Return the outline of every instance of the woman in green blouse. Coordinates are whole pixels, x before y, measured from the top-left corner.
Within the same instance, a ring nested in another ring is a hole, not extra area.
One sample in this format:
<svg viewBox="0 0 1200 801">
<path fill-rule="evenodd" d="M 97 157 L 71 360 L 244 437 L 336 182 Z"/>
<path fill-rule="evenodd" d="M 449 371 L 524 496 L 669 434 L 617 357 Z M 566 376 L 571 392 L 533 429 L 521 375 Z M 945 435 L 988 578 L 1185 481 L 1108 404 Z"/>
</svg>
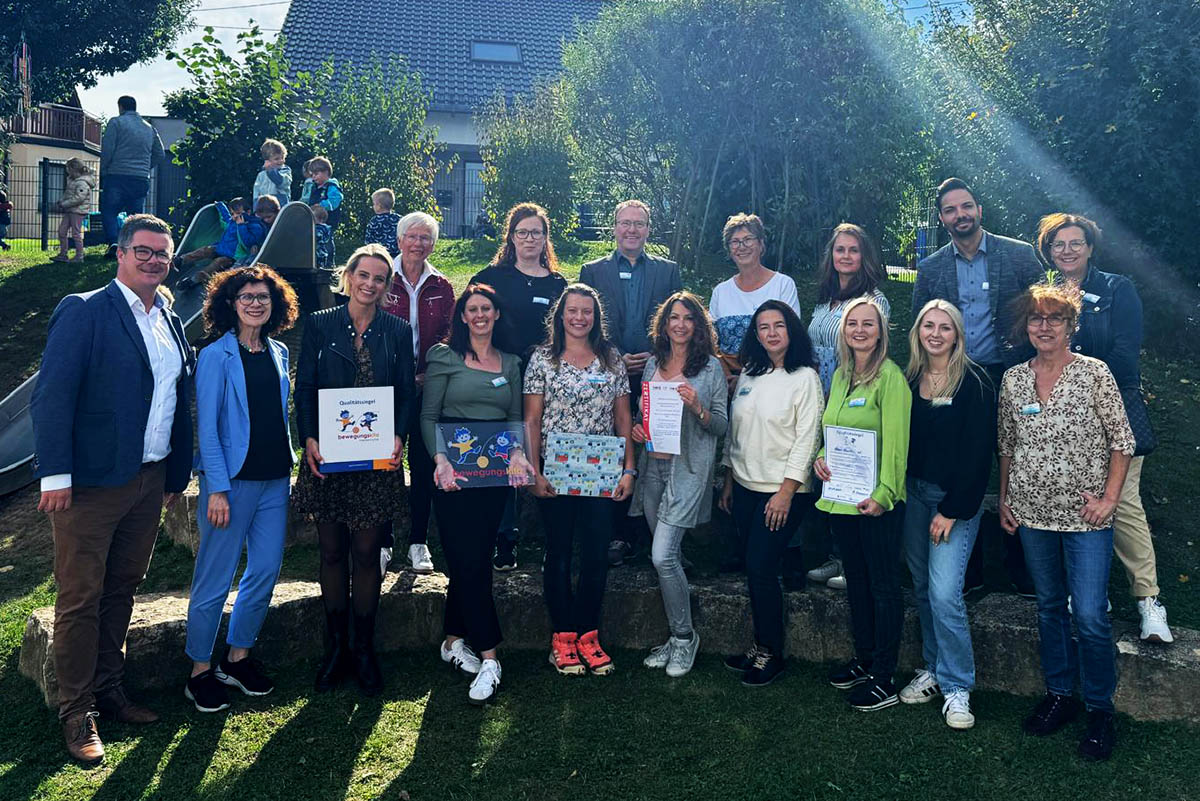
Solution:
<svg viewBox="0 0 1200 801">
<path fill-rule="evenodd" d="M 899 699 L 893 682 L 901 636 L 903 613 L 900 579 L 900 560 L 911 403 L 911 392 L 900 368 L 888 358 L 887 316 L 873 299 L 864 297 L 849 301 L 843 314 L 837 344 L 839 365 L 833 379 L 822 424 L 875 432 L 877 468 L 874 491 L 854 504 L 823 498 L 816 505 L 831 515 L 831 526 L 842 553 L 856 657 L 830 675 L 830 683 L 840 689 L 854 689 L 847 700 L 858 710 L 871 711 L 895 705 Z M 817 476 L 827 483 L 833 479 L 823 448 L 813 466 Z"/>
</svg>

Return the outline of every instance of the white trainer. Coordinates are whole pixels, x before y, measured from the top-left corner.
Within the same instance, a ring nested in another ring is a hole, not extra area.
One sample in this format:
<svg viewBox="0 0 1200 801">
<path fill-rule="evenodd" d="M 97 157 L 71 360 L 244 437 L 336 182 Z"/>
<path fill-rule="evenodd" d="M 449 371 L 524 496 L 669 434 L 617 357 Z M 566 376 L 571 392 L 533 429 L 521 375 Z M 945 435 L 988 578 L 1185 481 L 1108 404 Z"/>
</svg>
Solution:
<svg viewBox="0 0 1200 801">
<path fill-rule="evenodd" d="M 1173 635 L 1167 624 L 1167 613 L 1157 596 L 1141 599 L 1137 603 L 1141 619 L 1140 638 L 1144 642 L 1166 644 L 1174 642 Z"/>
<path fill-rule="evenodd" d="M 831 558 L 819 567 L 806 571 L 806 578 L 810 581 L 823 584 L 835 576 L 842 574 L 842 566 L 840 560 Z"/>
<path fill-rule="evenodd" d="M 414 544 L 409 546 L 408 555 L 412 569 L 419 574 L 430 574 L 434 572 L 434 567 L 428 546 L 424 543 Z"/>
<path fill-rule="evenodd" d="M 448 649 L 443 640 L 440 650 L 441 659 L 455 668 L 470 674 L 478 674 L 481 668 L 481 662 L 479 658 L 463 639 L 457 639 Z"/>
<path fill-rule="evenodd" d="M 914 678 L 905 687 L 900 690 L 899 695 L 901 702 L 908 704 L 917 704 L 926 703 L 942 693 L 934 675 L 926 669 L 918 669 Z"/>
<path fill-rule="evenodd" d="M 846 590 L 846 579 L 844 573 L 840 573 L 832 577 L 827 580 L 826 586 L 832 589 L 839 590 Z"/>
<path fill-rule="evenodd" d="M 389 547 L 380 547 L 380 573 L 381 577 L 386 575 L 388 566 L 392 560 L 393 549 Z"/>
<path fill-rule="evenodd" d="M 661 669 L 666 667 L 670 660 L 673 638 L 670 638 L 666 643 L 652 648 L 650 654 L 642 661 L 645 667 L 653 669 Z"/>
<path fill-rule="evenodd" d="M 501 682 L 501 667 L 497 659 L 484 659 L 476 677 L 470 684 L 468 701 L 474 705 L 483 705 L 494 699 L 496 693 Z"/>
<path fill-rule="evenodd" d="M 964 690 L 956 690 L 947 694 L 942 708 L 942 713 L 946 723 L 951 729 L 963 730 L 972 728 L 975 722 L 975 718 L 969 707 L 969 693 Z"/>
<path fill-rule="evenodd" d="M 677 678 L 687 674 L 693 667 L 700 643 L 699 633 L 693 630 L 691 639 L 681 639 L 673 636 L 670 638 L 671 652 L 665 671 L 668 677 Z"/>
</svg>

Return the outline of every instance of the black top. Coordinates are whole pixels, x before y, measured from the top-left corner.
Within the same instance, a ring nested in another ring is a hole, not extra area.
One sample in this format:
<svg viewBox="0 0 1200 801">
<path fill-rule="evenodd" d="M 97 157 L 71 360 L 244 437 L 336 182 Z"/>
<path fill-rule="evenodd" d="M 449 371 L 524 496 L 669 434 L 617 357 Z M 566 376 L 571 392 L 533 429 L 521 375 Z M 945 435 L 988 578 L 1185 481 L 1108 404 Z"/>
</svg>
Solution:
<svg viewBox="0 0 1200 801">
<path fill-rule="evenodd" d="M 282 406 L 280 377 L 269 350 L 265 349 L 257 353 L 251 353 L 243 347 L 239 347 L 244 372 L 250 425 L 248 448 L 244 463 L 234 479 L 252 481 L 265 481 L 288 477 L 293 467 Z"/>
<path fill-rule="evenodd" d="M 503 308 L 502 321 L 507 318 L 504 330 L 507 336 L 507 342 L 497 344 L 499 348 L 517 354 L 526 362 L 532 349 L 545 339 L 545 322 L 550 310 L 568 285 L 566 280 L 560 273 L 552 273 L 543 277 L 529 277 L 514 267 L 489 266 L 473 277 L 471 283 L 487 283 L 496 290 Z"/>
<path fill-rule="evenodd" d="M 909 476 L 932 482 L 947 493 L 938 506 L 938 512 L 950 519 L 970 519 L 978 512 L 988 483 L 995 446 L 997 423 L 996 399 L 989 381 L 982 371 L 969 368 L 951 402 L 937 405 L 919 395 L 919 382 L 910 383 L 913 400 L 910 419 L 910 440 L 907 471 Z"/>
</svg>

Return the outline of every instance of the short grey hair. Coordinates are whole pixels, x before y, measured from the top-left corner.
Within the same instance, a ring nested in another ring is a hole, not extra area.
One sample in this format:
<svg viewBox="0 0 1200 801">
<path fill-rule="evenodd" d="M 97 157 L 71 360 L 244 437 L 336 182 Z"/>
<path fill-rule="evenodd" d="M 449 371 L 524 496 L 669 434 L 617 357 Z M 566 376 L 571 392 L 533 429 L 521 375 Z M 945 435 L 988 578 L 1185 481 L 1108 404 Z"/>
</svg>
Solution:
<svg viewBox="0 0 1200 801">
<path fill-rule="evenodd" d="M 155 233 L 164 234 L 170 237 L 172 232 L 169 225 L 163 220 L 151 214 L 134 214 L 128 216 L 118 235 L 118 246 L 128 250 L 135 235 L 140 231 L 149 231 Z"/>
<path fill-rule="evenodd" d="M 428 213 L 420 211 L 415 211 L 402 216 L 397 225 L 397 240 L 402 240 L 412 227 L 418 226 L 427 228 L 430 232 L 433 241 L 431 245 L 436 245 L 439 237 L 440 229 L 437 219 Z"/>
</svg>

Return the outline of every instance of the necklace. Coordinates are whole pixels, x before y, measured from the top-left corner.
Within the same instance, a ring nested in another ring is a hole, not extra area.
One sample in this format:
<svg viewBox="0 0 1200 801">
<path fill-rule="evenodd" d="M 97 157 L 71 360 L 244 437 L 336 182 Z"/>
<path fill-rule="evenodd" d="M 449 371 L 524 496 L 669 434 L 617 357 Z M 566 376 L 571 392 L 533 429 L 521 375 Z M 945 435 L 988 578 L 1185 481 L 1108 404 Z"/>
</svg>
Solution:
<svg viewBox="0 0 1200 801">
<path fill-rule="evenodd" d="M 239 345 L 241 348 L 249 353 L 254 354 L 261 353 L 264 349 L 261 343 L 257 344 L 254 348 L 244 343 L 239 340 Z"/>
<path fill-rule="evenodd" d="M 927 369 L 926 374 L 928 377 L 932 392 L 935 396 L 940 391 L 946 380 L 946 372 L 936 373 Z"/>
</svg>

